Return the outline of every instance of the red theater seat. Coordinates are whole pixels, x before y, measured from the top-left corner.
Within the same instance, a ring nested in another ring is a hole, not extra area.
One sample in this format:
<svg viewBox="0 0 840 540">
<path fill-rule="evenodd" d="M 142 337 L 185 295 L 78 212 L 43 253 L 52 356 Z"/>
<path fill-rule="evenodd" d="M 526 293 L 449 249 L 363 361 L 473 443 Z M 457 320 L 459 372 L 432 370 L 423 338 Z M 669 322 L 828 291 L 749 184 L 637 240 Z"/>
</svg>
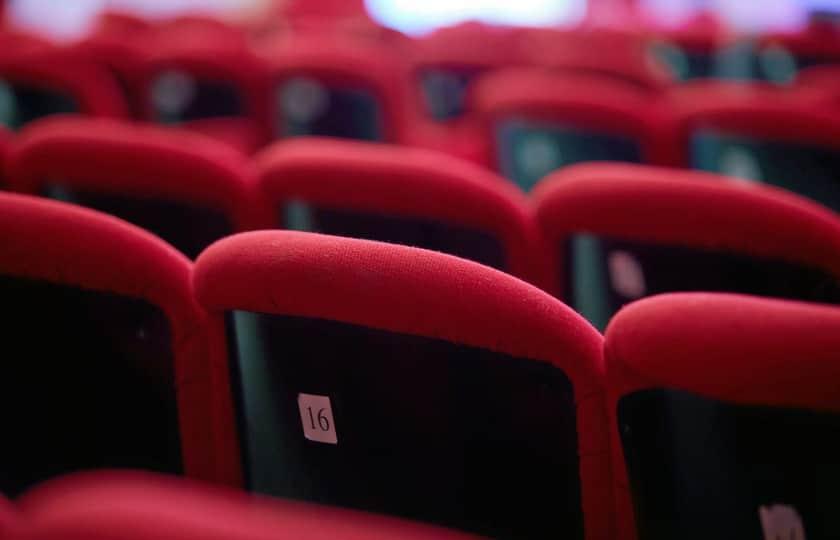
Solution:
<svg viewBox="0 0 840 540">
<path fill-rule="evenodd" d="M 756 47 L 756 70 L 760 78 L 777 83 L 786 84 L 794 81 L 798 71 L 814 66 L 828 65 L 840 63 L 840 36 L 834 24 L 814 24 L 803 31 L 768 35 L 761 38 Z"/>
<path fill-rule="evenodd" d="M 229 363 L 214 357 L 220 382 L 230 375 L 243 444 L 241 464 L 251 491 L 396 515 L 501 538 L 611 538 L 609 475 L 600 383 L 600 336 L 575 313 L 543 292 L 507 274 L 448 255 L 403 246 L 300 232 L 261 231 L 233 236 L 212 246 L 197 260 L 194 281 L 197 296 L 219 327 L 226 320 L 230 350 Z M 220 346 L 215 353 L 222 358 L 227 350 Z"/>
<path fill-rule="evenodd" d="M 830 211 L 796 196 L 771 187 L 740 183 L 712 174 L 651 167 L 611 164 L 589 164 L 570 167 L 547 178 L 535 191 L 536 216 L 548 244 L 546 261 L 554 278 L 552 292 L 587 316 L 597 327 L 603 328 L 611 316 L 624 304 L 652 294 L 679 291 L 721 291 L 840 303 L 840 220 Z"/>
<path fill-rule="evenodd" d="M 643 36 L 630 31 L 605 28 L 585 28 L 569 31 L 550 29 L 532 29 L 522 32 L 522 48 L 530 63 L 557 71 L 601 76 L 651 92 L 661 91 L 670 81 L 668 72 L 664 66 L 652 61 L 647 52 Z"/>
<path fill-rule="evenodd" d="M 425 110 L 433 118 L 440 121 L 452 121 L 467 113 L 467 99 L 471 86 L 478 76 L 489 71 L 522 64 L 526 61 L 520 51 L 519 43 L 520 33 L 510 28 L 491 27 L 477 23 L 468 23 L 452 27 L 441 28 L 426 36 L 418 38 L 412 45 L 411 58 L 414 80 L 422 87 Z"/>
<path fill-rule="evenodd" d="M 40 117 L 62 113 L 80 113 L 93 116 L 124 117 L 128 116 L 128 108 L 117 84 L 105 68 L 75 53 L 73 48 L 45 47 L 14 49 L 0 51 L 0 84 L 13 102 L 7 113 L 0 117 L 0 123 L 16 129 Z"/>
<path fill-rule="evenodd" d="M 3 443 L 0 452 L 0 491 L 13 497 L 41 480 L 74 470 L 119 467 L 147 469 L 221 481 L 235 482 L 218 464 L 216 449 L 232 426 L 217 419 L 207 363 L 208 346 L 204 316 L 192 297 L 189 261 L 173 249 L 146 232 L 117 219 L 82 208 L 53 201 L 5 193 L 0 195 L 0 288 L 4 301 L 3 343 L 6 351 L 0 371 L 0 417 L 3 427 Z"/>
<path fill-rule="evenodd" d="M 51 481 L 32 490 L 19 501 L 22 523 L 8 540 L 160 540 L 177 538 L 184 540 L 356 540 L 425 539 L 466 540 L 474 537 L 432 526 L 369 514 L 297 502 L 262 499 L 242 493 L 162 476 L 125 472 L 79 474 Z"/>
<path fill-rule="evenodd" d="M 261 128 L 262 115 L 266 114 L 261 87 L 263 65 L 247 46 L 240 34 L 230 35 L 219 29 L 219 36 L 209 29 L 180 32 L 173 26 L 166 35 L 163 28 L 154 48 L 147 56 L 140 74 L 141 115 L 144 119 L 162 124 L 175 125 L 199 132 L 230 144 L 244 153 L 253 153 L 268 140 Z"/>
<path fill-rule="evenodd" d="M 619 523 L 620 538 L 806 538 L 823 539 L 840 537 L 838 522 L 830 517 L 840 501 L 836 487 L 840 481 L 840 362 L 836 361 L 840 340 L 840 309 L 796 302 L 710 294 L 673 294 L 644 300 L 621 310 L 607 330 L 605 347 Z"/>
<path fill-rule="evenodd" d="M 692 168 L 716 172 L 782 187 L 818 201 L 835 210 L 840 210 L 840 191 L 836 185 L 840 168 L 840 115 L 815 95 L 801 92 L 769 89 L 765 87 L 722 83 L 699 83 L 674 92 L 672 100 L 676 129 L 671 141 L 677 145 L 678 163 Z"/>
<path fill-rule="evenodd" d="M 539 179 L 556 169 L 582 161 L 667 162 L 671 156 L 662 154 L 665 119 L 660 113 L 662 108 L 647 92 L 630 85 L 595 76 L 551 74 L 543 70 L 513 68 L 489 75 L 478 82 L 474 95 L 474 106 L 481 117 L 483 136 L 492 146 L 491 166 L 513 180 L 525 190 L 530 190 Z"/>
<path fill-rule="evenodd" d="M 380 144 L 324 139 L 305 139 L 278 143 L 260 156 L 257 162 L 260 195 L 268 207 L 267 220 L 261 228 L 288 228 L 404 244 L 445 252 L 501 269 L 532 282 L 538 281 L 534 260 L 536 233 L 524 195 L 506 181 L 478 167 L 435 152 Z"/>
<path fill-rule="evenodd" d="M 317 33 L 283 36 L 262 48 L 262 55 L 267 61 L 270 74 L 266 79 L 264 101 L 269 109 L 263 115 L 264 129 L 269 139 L 311 135 L 391 142 L 402 142 L 420 119 L 403 61 L 392 50 L 347 36 Z"/>
<path fill-rule="evenodd" d="M 21 133 L 9 155 L 9 187 L 14 190 L 72 202 L 114 215 L 153 232 L 193 259 L 211 243 L 238 230 L 248 230 L 253 220 L 251 202 L 252 177 L 244 156 L 222 144 L 197 134 L 129 124 L 105 119 L 77 118 L 47 119 L 32 125 Z"/>
<path fill-rule="evenodd" d="M 718 74 L 720 56 L 724 48 L 735 45 L 735 37 L 718 17 L 707 11 L 691 19 L 679 27 L 654 31 L 649 39 L 648 53 L 666 65 L 673 81 L 684 81 L 693 79 L 713 77 Z"/>
</svg>

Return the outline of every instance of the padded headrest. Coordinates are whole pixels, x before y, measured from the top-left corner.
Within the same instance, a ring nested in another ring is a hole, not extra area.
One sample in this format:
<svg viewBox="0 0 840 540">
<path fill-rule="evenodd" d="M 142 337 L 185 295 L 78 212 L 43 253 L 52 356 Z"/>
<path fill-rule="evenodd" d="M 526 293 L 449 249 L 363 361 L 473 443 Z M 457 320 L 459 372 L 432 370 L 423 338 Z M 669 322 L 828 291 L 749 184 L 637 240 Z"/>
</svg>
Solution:
<svg viewBox="0 0 840 540">
<path fill-rule="evenodd" d="M 840 412 L 840 393 L 836 390 L 840 372 L 837 351 L 840 346 L 840 309 L 816 304 L 735 295 L 700 293 L 681 293 L 648 298 L 627 306 L 614 317 L 606 332 L 606 355 L 610 377 L 618 395 L 646 388 L 673 388 L 695 393 L 714 399 L 743 404 L 780 406 Z"/>
<path fill-rule="evenodd" d="M 0 79 L 36 86 L 67 93 L 76 99 L 81 112 L 94 116 L 127 117 L 128 109 L 119 87 L 105 68 L 84 57 L 74 53 L 73 48 L 45 47 L 39 47 L 32 49 L 18 50 L 14 48 L 0 52 Z"/>
<path fill-rule="evenodd" d="M 658 136 L 664 124 L 661 108 L 648 92 L 607 77 L 578 74 L 561 74 L 533 68 L 511 68 L 487 74 L 478 80 L 471 95 L 471 105 L 483 118 L 485 123 L 504 116 L 530 116 L 538 120 L 553 120 L 609 133 L 622 133 L 641 139 L 648 139 Z"/>
<path fill-rule="evenodd" d="M 467 23 L 456 26 L 441 28 L 428 35 L 413 41 L 411 50 L 413 63 L 417 66 L 464 68 L 496 68 L 524 62 L 524 58 L 520 51 L 520 33 L 511 28 L 493 27 L 477 23 Z"/>
<path fill-rule="evenodd" d="M 292 231 L 261 231 L 228 237 L 209 247 L 196 261 L 194 284 L 199 302 L 213 313 L 234 309 L 326 319 L 390 331 L 434 338 L 520 357 L 550 362 L 566 371 L 584 396 L 598 385 L 600 335 L 576 313 L 544 292 L 509 275 L 479 264 L 436 252 L 385 243 Z"/>
<path fill-rule="evenodd" d="M 797 91 L 760 84 L 703 81 L 687 84 L 673 90 L 669 96 L 669 103 L 682 137 L 688 136 L 692 130 L 699 128 L 721 129 L 735 133 L 764 138 L 770 138 L 804 144 L 816 144 L 834 147 L 840 146 L 840 114 L 825 106 L 823 96 L 818 93 Z"/>
<path fill-rule="evenodd" d="M 62 185 L 108 193 L 141 197 L 161 197 L 222 210 L 244 227 L 248 219 L 252 177 L 246 158 L 225 144 L 192 132 L 98 118 L 65 117 L 42 119 L 24 128 L 17 138 L 8 158 L 9 183 L 14 190 L 38 194 L 45 183 L 58 180 Z"/>
<path fill-rule="evenodd" d="M 132 472 L 101 472 L 77 474 L 51 481 L 33 489 L 19 500 L 24 527 L 20 538 L 13 536 L 10 540 L 159 540 L 167 538 L 190 540 L 355 540 L 399 538 L 413 540 L 437 538 L 454 540 L 475 537 L 431 526 L 368 513 L 276 499 L 261 498 L 238 491 L 227 490 L 182 479 Z"/>
<path fill-rule="evenodd" d="M 817 204 L 783 190 L 769 186 L 734 182 L 730 178 L 707 173 L 624 164 L 595 163 L 572 166 L 551 174 L 536 187 L 533 196 L 538 222 L 544 233 L 555 244 L 576 233 L 588 233 L 637 240 L 729 250 L 817 266 L 840 278 L 840 221 L 835 214 Z"/>
<path fill-rule="evenodd" d="M 261 193 L 273 203 L 283 203 L 296 198 L 319 205 L 436 219 L 492 232 L 504 242 L 506 251 L 512 256 L 513 273 L 530 279 L 529 248 L 535 247 L 536 235 L 526 197 L 508 181 L 480 167 L 434 151 L 382 144 L 319 138 L 307 138 L 276 143 L 257 158 L 257 169 Z"/>
<path fill-rule="evenodd" d="M 761 40 L 759 45 L 762 49 L 771 46 L 780 46 L 790 51 L 794 56 L 809 59 L 835 60 L 840 59 L 840 45 L 834 25 L 818 25 L 811 25 L 804 31 L 793 33 L 779 33 L 766 35 Z"/>
<path fill-rule="evenodd" d="M 190 262 L 173 248 L 150 233 L 113 217 L 73 205 L 11 193 L 0 193 L 0 265 L 0 274 L 53 282 L 143 299 L 164 309 L 171 318 L 191 317 L 195 305 L 190 295 Z"/>
<path fill-rule="evenodd" d="M 649 59 L 643 37 L 633 32 L 607 28 L 581 28 L 573 30 L 535 29 L 526 31 L 523 41 L 523 47 L 532 60 L 542 66 L 554 69 L 578 71 L 597 74 L 617 79 L 638 89 L 649 91 L 661 90 L 669 81 L 667 72 L 660 66 Z"/>
</svg>

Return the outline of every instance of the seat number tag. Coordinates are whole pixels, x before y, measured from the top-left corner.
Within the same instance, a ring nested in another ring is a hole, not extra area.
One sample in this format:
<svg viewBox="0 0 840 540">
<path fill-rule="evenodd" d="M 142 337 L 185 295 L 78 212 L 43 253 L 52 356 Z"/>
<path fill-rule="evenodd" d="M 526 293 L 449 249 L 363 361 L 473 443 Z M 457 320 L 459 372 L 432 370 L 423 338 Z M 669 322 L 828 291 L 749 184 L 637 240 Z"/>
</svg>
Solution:
<svg viewBox="0 0 840 540">
<path fill-rule="evenodd" d="M 322 443 L 331 444 L 337 444 L 337 434 L 331 406 L 330 398 L 326 396 L 299 393 L 298 397 L 298 401 L 304 437 L 309 440 Z"/>
</svg>

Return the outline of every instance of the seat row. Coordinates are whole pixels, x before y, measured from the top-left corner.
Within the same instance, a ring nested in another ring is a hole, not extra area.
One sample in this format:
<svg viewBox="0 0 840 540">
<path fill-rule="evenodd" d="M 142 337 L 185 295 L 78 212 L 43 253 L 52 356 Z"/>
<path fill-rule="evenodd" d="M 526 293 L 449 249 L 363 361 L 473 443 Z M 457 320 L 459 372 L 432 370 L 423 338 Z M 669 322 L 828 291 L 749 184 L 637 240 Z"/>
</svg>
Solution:
<svg viewBox="0 0 840 540">
<path fill-rule="evenodd" d="M 4 427 L 0 489 L 13 498 L 43 480 L 74 470 L 119 467 L 178 474 L 263 494 L 397 516 L 497 538 L 598 538 L 726 537 L 758 538 L 764 514 L 795 512 L 813 538 L 833 538 L 839 531 L 826 512 L 837 504 L 840 439 L 837 346 L 840 309 L 795 301 L 700 293 L 662 296 L 631 304 L 613 320 L 604 338 L 574 311 L 541 290 L 486 266 L 432 251 L 377 242 L 294 231 L 257 231 L 231 236 L 209 247 L 194 264 L 158 238 L 121 220 L 70 204 L 22 195 L 0 193 L 0 286 L 5 308 L 0 406 Z M 55 505 L 68 515 L 72 527 L 74 505 Z"/>
<path fill-rule="evenodd" d="M 237 232 L 262 229 L 301 230 L 408 245 L 447 253 L 505 271 L 554 294 L 602 329 L 623 304 L 651 294 L 684 290 L 728 291 L 833 303 L 840 301 L 840 220 L 835 213 L 781 189 L 701 172 L 618 163 L 583 163 L 549 175 L 528 198 L 504 179 L 475 165 L 432 151 L 372 143 L 311 138 L 280 142 L 250 160 L 226 146 L 201 135 L 100 119 L 59 118 L 42 120 L 15 137 L 7 153 L 5 180 L 9 190 L 73 203 L 109 213 L 154 233 L 193 260 L 212 243 Z"/>
<path fill-rule="evenodd" d="M 598 73 L 525 67 L 490 71 L 469 85 L 466 116 L 437 123 L 422 113 L 418 93 L 405 81 L 412 80 L 388 57 L 368 45 L 307 35 L 281 42 L 270 55 L 272 67 L 264 69 L 242 49 L 204 41 L 168 47 L 121 78 L 133 96 L 125 99 L 110 72 L 74 50 L 39 49 L 0 54 L 0 90 L 8 104 L 0 121 L 16 129 L 41 116 L 72 111 L 98 116 L 127 117 L 133 107 L 137 119 L 194 129 L 251 154 L 277 139 L 304 135 L 327 136 L 389 142 L 444 151 L 495 170 L 527 190 L 552 170 L 581 161 L 608 160 L 702 169 L 786 187 L 839 209 L 835 186 L 839 115 L 835 86 L 815 83 L 780 89 L 756 85 L 699 82 L 660 95 Z"/>
</svg>

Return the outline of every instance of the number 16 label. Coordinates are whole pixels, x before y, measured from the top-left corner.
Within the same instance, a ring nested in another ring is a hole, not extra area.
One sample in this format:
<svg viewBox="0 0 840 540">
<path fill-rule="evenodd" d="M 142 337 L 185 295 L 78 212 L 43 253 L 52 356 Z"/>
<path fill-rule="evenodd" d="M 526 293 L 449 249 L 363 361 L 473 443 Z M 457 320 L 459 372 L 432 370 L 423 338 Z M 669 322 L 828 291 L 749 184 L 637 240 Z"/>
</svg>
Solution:
<svg viewBox="0 0 840 540">
<path fill-rule="evenodd" d="M 324 396 L 299 393 L 298 398 L 298 402 L 304 435 L 306 439 L 317 442 L 332 444 L 337 444 L 337 437 L 333 415 L 330 400 L 328 396 Z"/>
</svg>

